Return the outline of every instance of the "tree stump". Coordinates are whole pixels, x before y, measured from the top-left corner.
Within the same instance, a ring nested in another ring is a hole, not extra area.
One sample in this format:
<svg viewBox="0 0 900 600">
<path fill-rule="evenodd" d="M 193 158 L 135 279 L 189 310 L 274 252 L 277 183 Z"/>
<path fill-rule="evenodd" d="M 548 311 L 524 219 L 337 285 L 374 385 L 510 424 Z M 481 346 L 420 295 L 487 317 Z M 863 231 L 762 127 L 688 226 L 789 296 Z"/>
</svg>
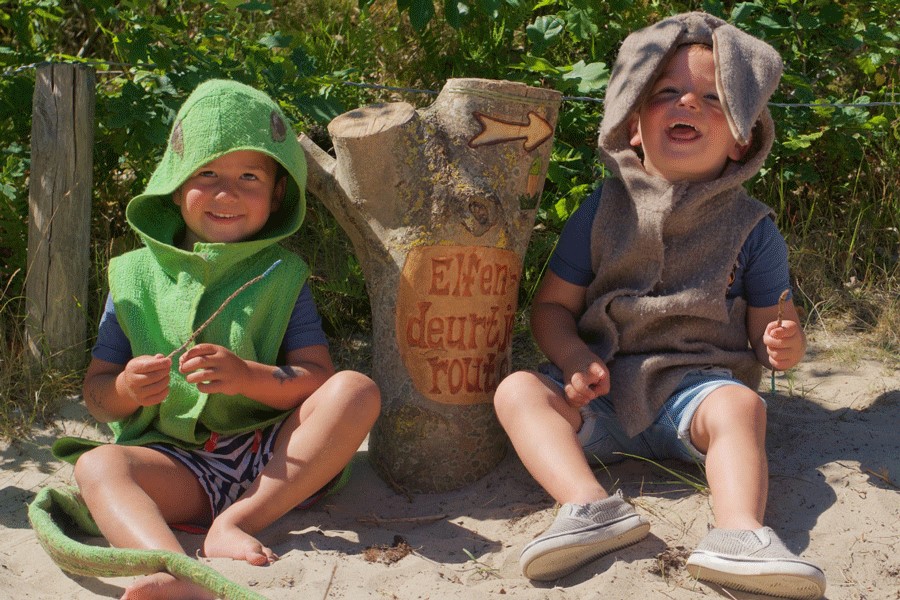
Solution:
<svg viewBox="0 0 900 600">
<path fill-rule="evenodd" d="M 493 411 L 492 396 L 500 380 L 510 372 L 512 331 L 524 254 L 527 248 L 547 170 L 561 96 L 558 92 L 506 81 L 450 79 L 430 107 L 418 111 L 406 103 L 376 104 L 348 112 L 329 123 L 335 159 L 301 134 L 309 169 L 308 189 L 328 207 L 352 241 L 364 275 L 371 304 L 373 328 L 373 377 L 381 388 L 383 409 L 370 437 L 370 459 L 380 476 L 396 487 L 413 492 L 446 491 L 462 487 L 487 474 L 504 456 L 508 443 Z"/>
</svg>

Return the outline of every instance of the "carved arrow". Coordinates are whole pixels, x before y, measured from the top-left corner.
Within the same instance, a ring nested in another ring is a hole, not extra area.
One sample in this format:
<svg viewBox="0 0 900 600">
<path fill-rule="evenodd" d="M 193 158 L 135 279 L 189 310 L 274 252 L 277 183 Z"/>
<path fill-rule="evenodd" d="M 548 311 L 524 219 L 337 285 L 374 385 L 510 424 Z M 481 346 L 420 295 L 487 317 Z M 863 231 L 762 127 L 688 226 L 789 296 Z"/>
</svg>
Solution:
<svg viewBox="0 0 900 600">
<path fill-rule="evenodd" d="M 547 121 L 535 112 L 528 112 L 528 123 L 512 122 L 490 116 L 476 111 L 472 113 L 475 118 L 481 124 L 482 130 L 467 143 L 471 148 L 507 142 L 521 139 L 525 141 L 523 146 L 526 151 L 532 151 L 552 136 L 554 130 Z"/>
</svg>

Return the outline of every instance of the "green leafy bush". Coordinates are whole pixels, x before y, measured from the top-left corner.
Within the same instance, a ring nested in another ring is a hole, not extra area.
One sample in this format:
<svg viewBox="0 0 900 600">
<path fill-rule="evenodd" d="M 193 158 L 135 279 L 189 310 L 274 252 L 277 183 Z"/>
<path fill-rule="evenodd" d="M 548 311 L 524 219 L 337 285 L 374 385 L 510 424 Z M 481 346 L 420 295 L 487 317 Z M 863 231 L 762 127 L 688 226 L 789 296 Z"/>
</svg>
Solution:
<svg viewBox="0 0 900 600">
<path fill-rule="evenodd" d="M 631 31 L 670 14 L 702 8 L 775 45 L 785 60 L 785 74 L 772 106 L 779 138 L 764 171 L 751 184 L 753 193 L 772 206 L 789 241 L 800 298 L 811 317 L 849 313 L 858 327 L 883 330 L 881 340 L 892 349 L 900 348 L 897 329 L 900 234 L 900 121 L 897 110 L 898 13 L 892 1 L 758 0 L 752 2 L 583 0 L 148 0 L 6 0 L 0 13 L 0 280 L 3 332 L 13 331 L 23 311 L 21 296 L 26 262 L 30 116 L 35 64 L 44 61 L 89 61 L 98 72 L 94 160 L 93 253 L 95 266 L 92 317 L 102 307 L 108 258 L 136 244 L 124 221 L 124 206 L 145 184 L 159 158 L 177 108 L 199 81 L 213 77 L 235 78 L 277 97 L 290 117 L 322 147 L 330 146 L 325 125 L 344 110 L 378 101 L 406 101 L 419 107 L 430 104 L 436 91 L 453 76 L 504 79 L 557 89 L 564 94 L 548 177 L 524 271 L 521 305 L 525 310 L 563 223 L 604 174 L 596 155 L 596 137 L 609 71 L 621 41 Z M 368 301 L 348 239 L 325 208 L 312 198 L 306 226 L 295 243 L 314 268 L 315 293 L 329 334 L 339 340 L 368 329 Z M 4 351 L 15 355 L 18 336 L 6 334 Z M 389 86 L 372 89 L 349 83 Z"/>
<path fill-rule="evenodd" d="M 540 214 L 536 245 L 529 249 L 523 293 L 526 302 L 552 244 L 541 241 L 551 237 L 602 175 L 595 154 L 595 134 L 603 106 L 583 99 L 601 100 L 620 41 L 631 31 L 673 13 L 700 9 L 725 19 L 772 44 L 784 56 L 785 75 L 771 107 L 778 129 L 778 140 L 765 169 L 751 185 L 751 191 L 777 209 L 779 224 L 794 250 L 794 274 L 803 287 L 805 307 L 860 305 L 858 296 L 845 291 L 859 285 L 896 299 L 900 242 L 897 155 L 900 132 L 897 108 L 898 13 L 891 2 L 760 0 L 753 2 L 643 2 L 571 0 L 476 0 L 443 2 L 444 12 L 432 10 L 433 0 L 397 0 L 396 9 L 409 18 L 410 31 L 403 31 L 404 24 L 393 21 L 397 34 L 419 43 L 402 55 L 408 70 L 399 66 L 386 71 L 418 74 L 402 83 L 437 87 L 447 77 L 472 76 L 513 79 L 560 90 L 568 97 L 560 114 L 553 157 Z M 861 315 L 862 325 L 873 325 L 879 319 Z M 392 4 L 385 2 L 361 2 L 362 7 Z M 895 300 L 887 303 L 887 312 L 898 310 Z"/>
</svg>

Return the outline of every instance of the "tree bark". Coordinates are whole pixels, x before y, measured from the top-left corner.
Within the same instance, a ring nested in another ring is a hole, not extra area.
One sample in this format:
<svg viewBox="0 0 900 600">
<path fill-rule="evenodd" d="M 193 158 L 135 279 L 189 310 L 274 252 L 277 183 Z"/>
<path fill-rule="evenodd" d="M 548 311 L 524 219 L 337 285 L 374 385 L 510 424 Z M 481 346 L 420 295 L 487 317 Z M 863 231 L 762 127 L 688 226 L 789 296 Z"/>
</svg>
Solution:
<svg viewBox="0 0 900 600">
<path fill-rule="evenodd" d="M 29 204 L 28 264 L 26 291 L 29 318 L 26 336 L 31 355 L 42 363 L 66 369 L 83 367 L 86 356 L 91 201 L 93 160 L 95 76 L 91 68 L 81 65 L 46 64 L 38 67 L 33 102 Z"/>
<path fill-rule="evenodd" d="M 326 205 L 350 237 L 363 271 L 372 308 L 374 362 L 372 375 L 382 390 L 383 410 L 370 438 L 370 457 L 377 472 L 392 485 L 417 493 L 460 488 L 488 473 L 506 453 L 507 441 L 491 406 L 493 391 L 511 367 L 511 337 L 522 267 L 546 175 L 561 96 L 558 92 L 505 81 L 457 79 L 448 81 L 432 106 L 420 111 L 405 103 L 376 104 L 348 112 L 329 123 L 335 159 L 301 134 L 308 161 L 308 190 Z"/>
</svg>

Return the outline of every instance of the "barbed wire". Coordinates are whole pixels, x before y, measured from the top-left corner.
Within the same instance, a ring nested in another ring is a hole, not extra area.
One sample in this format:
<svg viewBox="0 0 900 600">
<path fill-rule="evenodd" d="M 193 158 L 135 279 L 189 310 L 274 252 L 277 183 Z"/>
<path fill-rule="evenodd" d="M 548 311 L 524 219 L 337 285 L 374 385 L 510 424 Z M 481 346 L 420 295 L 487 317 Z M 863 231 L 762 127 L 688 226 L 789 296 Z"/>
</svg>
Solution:
<svg viewBox="0 0 900 600">
<path fill-rule="evenodd" d="M 769 102 L 768 106 L 783 108 L 856 108 L 886 106 L 899 106 L 900 102 L 877 101 L 879 102 L 851 103 L 832 103 L 826 102 L 804 103 L 789 103 Z M 439 91 L 410 88 L 355 82 L 344 81 L 343 84 L 357 87 L 391 91 L 401 93 L 421 93 L 433 95 L 438 95 Z M 563 102 L 584 102 L 602 104 L 604 100 L 600 98 L 588 96 L 567 96 L 562 96 Z"/>
<path fill-rule="evenodd" d="M 105 61 L 87 61 L 44 61 L 22 65 L 5 70 L 0 76 L 7 77 L 48 64 L 76 64 L 96 67 L 100 66 L 109 67 L 138 68 L 149 69 L 158 68 L 154 63 L 140 63 L 136 64 Z M 894 101 L 877 101 L 873 102 L 850 103 L 838 102 L 801 102 L 795 103 L 769 102 L 767 106 L 781 108 L 859 108 L 900 106 L 900 102 Z M 437 95 L 441 92 L 435 90 L 393 86 L 344 80 L 336 83 L 348 86 L 366 89 L 412 94 Z M 580 102 L 602 104 L 604 99 L 590 96 L 570 96 L 562 95 L 562 102 Z M 98 74 L 123 74 L 125 71 L 98 71 Z"/>
<path fill-rule="evenodd" d="M 11 76 L 27 70 L 34 69 L 41 66 L 52 64 L 61 64 L 82 65 L 94 67 L 104 66 L 107 67 L 125 67 L 130 68 L 134 67 L 152 69 L 158 66 L 152 63 L 122 63 L 110 61 L 84 60 L 80 61 L 42 61 L 9 68 L 4 71 L 0 76 Z M 102 73 L 121 73 L 124 71 L 99 71 Z"/>
</svg>

